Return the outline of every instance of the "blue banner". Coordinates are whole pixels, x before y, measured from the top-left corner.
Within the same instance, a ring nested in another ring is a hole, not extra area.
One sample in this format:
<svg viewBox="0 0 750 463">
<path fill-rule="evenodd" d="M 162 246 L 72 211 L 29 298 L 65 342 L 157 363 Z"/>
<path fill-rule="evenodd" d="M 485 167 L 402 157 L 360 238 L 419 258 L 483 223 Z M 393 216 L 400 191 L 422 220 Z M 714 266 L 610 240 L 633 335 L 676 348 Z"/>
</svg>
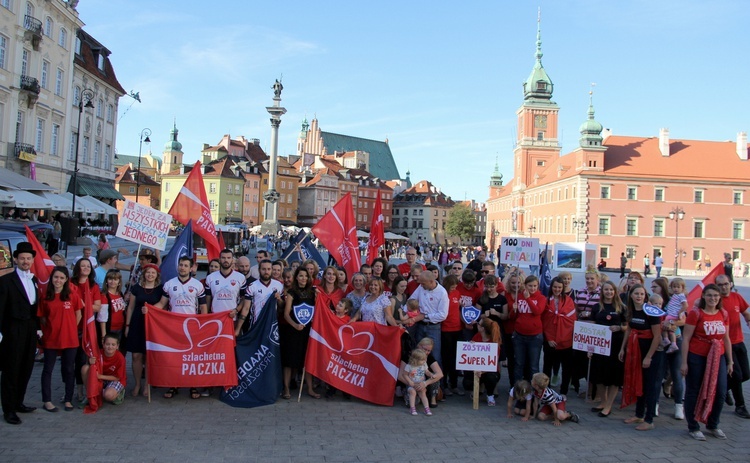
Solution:
<svg viewBox="0 0 750 463">
<path fill-rule="evenodd" d="M 163 283 L 179 275 L 177 271 L 179 258 L 183 256 L 187 256 L 193 258 L 193 237 L 192 220 L 189 220 L 187 224 L 175 241 L 168 254 L 162 259 L 162 263 L 160 267 L 162 284 Z"/>
<path fill-rule="evenodd" d="M 275 294 L 269 297 L 258 319 L 247 333 L 237 338 L 235 350 L 237 359 L 238 375 L 238 385 L 222 392 L 221 397 L 222 401 L 234 407 L 251 408 L 275 403 L 282 390 L 282 370 L 279 343 L 279 334 L 277 320 L 277 303 Z"/>
<path fill-rule="evenodd" d="M 321 271 L 325 268 L 327 264 L 312 242 L 308 233 L 303 230 L 301 230 L 290 242 L 285 252 L 281 257 L 289 263 L 297 261 L 299 262 L 303 262 L 309 259 L 312 259 L 316 261 Z"/>
<path fill-rule="evenodd" d="M 548 243 L 546 243 L 545 248 L 541 256 L 540 261 L 539 290 L 546 296 L 549 296 L 549 292 L 552 280 L 552 278 L 548 260 Z"/>
</svg>

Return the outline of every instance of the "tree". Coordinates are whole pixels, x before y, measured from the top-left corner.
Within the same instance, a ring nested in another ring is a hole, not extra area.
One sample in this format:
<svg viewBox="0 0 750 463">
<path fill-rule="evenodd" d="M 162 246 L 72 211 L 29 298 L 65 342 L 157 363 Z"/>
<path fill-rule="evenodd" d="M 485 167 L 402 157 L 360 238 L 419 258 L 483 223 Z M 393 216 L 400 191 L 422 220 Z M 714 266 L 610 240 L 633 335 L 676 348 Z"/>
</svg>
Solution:
<svg viewBox="0 0 750 463">
<path fill-rule="evenodd" d="M 462 204 L 456 204 L 451 210 L 446 225 L 446 231 L 448 235 L 454 236 L 458 237 L 461 241 L 470 239 L 473 235 L 475 231 L 476 221 L 470 208 Z"/>
</svg>

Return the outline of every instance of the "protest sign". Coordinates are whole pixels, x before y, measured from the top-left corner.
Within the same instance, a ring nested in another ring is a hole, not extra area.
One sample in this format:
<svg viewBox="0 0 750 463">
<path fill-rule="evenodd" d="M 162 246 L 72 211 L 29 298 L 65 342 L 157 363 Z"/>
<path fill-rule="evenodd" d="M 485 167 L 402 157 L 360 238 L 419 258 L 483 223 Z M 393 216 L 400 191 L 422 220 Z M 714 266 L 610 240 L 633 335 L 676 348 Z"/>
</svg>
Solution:
<svg viewBox="0 0 750 463">
<path fill-rule="evenodd" d="M 573 349 L 603 355 L 609 355 L 611 348 L 611 331 L 609 326 L 575 321 L 573 337 Z"/>
<path fill-rule="evenodd" d="M 456 360 L 456 370 L 496 372 L 498 369 L 498 343 L 470 342 L 458 342 Z"/>
<path fill-rule="evenodd" d="M 126 200 L 119 218 L 118 228 L 115 236 L 125 239 L 138 244 L 157 249 L 162 251 L 166 249 L 167 239 L 170 225 L 172 221 L 172 216 L 149 207 L 136 203 L 132 201 Z"/>
<path fill-rule="evenodd" d="M 499 258 L 501 263 L 516 266 L 535 266 L 539 265 L 539 240 L 536 238 L 512 237 L 503 237 L 501 241 L 500 254 Z"/>
</svg>

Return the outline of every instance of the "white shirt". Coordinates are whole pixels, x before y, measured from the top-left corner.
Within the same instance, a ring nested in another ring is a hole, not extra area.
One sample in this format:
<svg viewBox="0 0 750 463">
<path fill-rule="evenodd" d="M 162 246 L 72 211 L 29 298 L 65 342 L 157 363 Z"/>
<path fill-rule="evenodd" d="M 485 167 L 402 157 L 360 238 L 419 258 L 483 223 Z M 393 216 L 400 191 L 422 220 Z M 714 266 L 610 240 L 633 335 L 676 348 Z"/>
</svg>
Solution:
<svg viewBox="0 0 750 463">
<path fill-rule="evenodd" d="M 257 321 L 259 315 L 268 299 L 276 290 L 280 295 L 283 291 L 283 284 L 277 280 L 271 279 L 268 285 L 263 284 L 260 279 L 246 286 L 244 293 L 244 298 L 251 300 L 251 307 L 253 314 L 253 322 Z"/>
<path fill-rule="evenodd" d="M 195 314 L 198 312 L 199 304 L 205 304 L 205 293 L 203 285 L 196 278 L 191 278 L 184 283 L 179 280 L 179 277 L 175 277 L 163 284 L 164 296 L 168 298 L 171 311 L 175 313 L 188 314 Z"/>
<path fill-rule="evenodd" d="M 449 300 L 447 292 L 441 285 L 437 284 L 435 288 L 431 290 L 427 290 L 421 285 L 414 291 L 409 299 L 415 299 L 419 301 L 419 308 L 421 313 L 425 315 L 425 321 L 431 323 L 436 323 L 444 321 L 448 317 Z"/>
<path fill-rule="evenodd" d="M 236 309 L 241 297 L 241 290 L 246 281 L 244 276 L 236 271 L 232 271 L 226 278 L 220 271 L 216 271 L 207 276 L 205 282 L 205 295 L 211 297 L 211 308 L 214 313 L 231 311 Z"/>
<path fill-rule="evenodd" d="M 30 303 L 32 305 L 36 303 L 36 288 L 34 284 L 32 278 L 35 276 L 29 271 L 23 271 L 16 267 L 16 271 L 23 285 Z"/>
<path fill-rule="evenodd" d="M 250 268 L 248 275 L 251 276 L 257 280 L 259 280 L 260 276 L 259 275 L 259 265 L 255 265 Z"/>
<path fill-rule="evenodd" d="M 659 256 L 655 258 L 655 267 L 662 267 L 663 265 L 663 258 L 660 256 Z"/>
<path fill-rule="evenodd" d="M 93 256 L 89 256 L 88 259 L 91 263 L 93 268 L 95 269 L 98 265 L 98 263 L 95 257 L 92 255 Z M 76 257 L 73 264 L 74 265 L 81 259 L 85 257 L 82 255 L 77 257 Z"/>
</svg>

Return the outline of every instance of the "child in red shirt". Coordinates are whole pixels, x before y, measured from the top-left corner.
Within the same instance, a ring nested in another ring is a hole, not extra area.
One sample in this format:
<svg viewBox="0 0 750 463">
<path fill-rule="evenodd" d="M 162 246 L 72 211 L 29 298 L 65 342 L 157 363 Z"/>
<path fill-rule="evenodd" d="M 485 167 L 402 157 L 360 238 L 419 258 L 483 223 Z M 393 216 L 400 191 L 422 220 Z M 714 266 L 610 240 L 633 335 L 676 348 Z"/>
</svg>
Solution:
<svg viewBox="0 0 750 463">
<path fill-rule="evenodd" d="M 125 358 L 119 350 L 120 343 L 118 334 L 109 333 L 104 336 L 102 354 L 100 357 L 101 364 L 98 379 L 103 381 L 102 394 L 103 400 L 116 405 L 122 404 L 124 400 L 127 375 Z M 89 369 L 89 365 L 84 365 L 82 372 L 85 382 L 88 377 Z M 89 364 L 94 365 L 97 359 L 93 357 L 89 359 Z"/>
<path fill-rule="evenodd" d="M 515 319 L 515 331 L 512 336 L 512 341 L 514 346 L 515 366 L 514 372 L 515 376 L 514 381 L 525 379 L 530 380 L 530 377 L 524 378 L 524 369 L 528 366 L 529 371 L 532 376 L 539 372 L 539 363 L 543 342 L 543 328 L 541 320 L 541 316 L 546 306 L 546 298 L 538 291 L 539 283 L 537 276 L 530 275 L 524 280 L 525 288 L 523 292 L 518 294 L 519 299 L 510 313 L 510 317 Z"/>
</svg>

